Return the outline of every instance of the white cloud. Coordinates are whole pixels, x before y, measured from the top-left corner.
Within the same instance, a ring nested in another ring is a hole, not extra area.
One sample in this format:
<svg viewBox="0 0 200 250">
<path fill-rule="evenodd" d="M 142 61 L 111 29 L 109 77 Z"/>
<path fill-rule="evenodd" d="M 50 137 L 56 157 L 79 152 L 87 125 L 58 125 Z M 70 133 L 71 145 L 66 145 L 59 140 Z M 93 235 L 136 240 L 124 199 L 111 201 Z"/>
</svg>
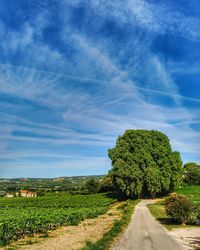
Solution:
<svg viewBox="0 0 200 250">
<path fill-rule="evenodd" d="M 80 95 L 77 95 L 75 91 L 70 93 L 64 86 L 59 84 L 60 78 L 55 74 L 50 75 L 50 73 L 38 70 L 21 67 L 15 67 L 11 65 L 1 65 L 0 74 L 0 92 L 3 93 L 34 101 L 37 103 L 49 106 L 52 108 L 55 107 L 62 107 L 68 103 L 74 98 L 79 98 L 80 101 L 85 98 L 87 98 L 87 96 L 80 98 Z"/>
<path fill-rule="evenodd" d="M 200 37 L 200 32 L 199 30 L 200 22 L 197 18 L 184 15 L 184 14 L 179 12 L 175 9 L 170 8 L 166 5 L 162 4 L 155 4 L 142 0 L 112 1 L 104 1 L 101 0 L 97 1 L 90 1 L 90 5 L 92 6 L 93 10 L 97 15 L 101 15 L 105 17 L 111 17 L 115 19 L 119 24 L 130 24 L 135 25 L 135 23 L 141 26 L 150 31 L 162 34 L 169 32 L 182 36 L 185 38 L 193 40 L 198 40 Z M 68 0 L 64 3 L 68 4 L 72 2 Z M 77 4 L 82 2 L 82 0 L 79 0 Z"/>
<path fill-rule="evenodd" d="M 2 110 L 0 123 L 2 146 L 2 157 L 18 160 L 23 162 L 15 162 L 15 166 L 24 168 L 27 163 L 27 158 L 36 157 L 52 157 L 59 159 L 58 167 L 86 168 L 108 164 L 106 160 L 97 157 L 91 158 L 83 157 L 76 154 L 65 154 L 68 148 L 89 146 L 94 149 L 101 148 L 105 150 L 114 145 L 116 137 L 127 129 L 153 129 L 160 130 L 167 134 L 172 142 L 173 148 L 184 153 L 199 154 L 199 132 L 195 131 L 190 125 L 199 121 L 199 113 L 194 109 L 188 109 L 181 103 L 190 101 L 194 106 L 200 103 L 200 99 L 181 96 L 179 91 L 168 70 L 158 55 L 154 55 L 151 51 L 151 43 L 153 35 L 147 34 L 141 42 L 141 37 L 136 37 L 114 54 L 110 44 L 104 39 L 94 41 L 86 34 L 78 33 L 70 27 L 66 15 L 63 19 L 63 26 L 61 27 L 60 38 L 66 47 L 70 45 L 76 52 L 69 58 L 61 51 L 34 38 L 41 36 L 43 30 L 48 24 L 48 13 L 38 13 L 34 27 L 26 22 L 20 31 L 8 33 L 3 42 L 3 52 L 14 54 L 19 48 L 23 51 L 19 65 L 1 64 L 0 73 L 0 93 L 7 96 L 31 101 L 34 105 L 41 105 L 51 111 L 50 119 L 45 122 L 33 117 L 26 117 L 27 113 L 32 111 L 30 107 L 26 107 L 21 104 L 16 107 L 9 102 L 0 104 L 6 110 Z M 91 1 L 91 7 L 95 13 L 103 18 L 110 17 L 114 18 L 118 25 L 132 24 L 141 26 L 150 31 L 164 33 L 169 31 L 190 39 L 196 39 L 200 36 L 197 27 L 198 21 L 168 8 L 143 1 L 134 1 L 120 2 L 100 1 Z M 120 61 L 127 50 L 130 55 L 130 59 L 125 65 L 121 65 Z M 148 82 L 142 82 L 134 80 L 139 75 L 148 74 Z M 5 27 L 0 24 L 0 35 L 5 36 Z M 14 144 L 16 152 L 12 150 L 5 152 L 5 149 Z M 76 5 L 81 1 L 67 1 L 66 4 Z M 167 106 L 164 97 L 173 102 L 171 106 Z M 46 147 L 46 151 L 34 149 L 39 146 Z M 12 114 L 18 109 L 15 115 L 6 114 L 8 109 Z M 66 148 L 66 151 L 58 152 L 62 148 Z M 30 167 L 34 166 L 35 162 L 30 162 Z M 63 17 L 66 11 L 64 7 L 62 13 Z M 70 160 L 76 156 L 78 161 Z M 48 166 L 44 164 L 35 167 Z M 4 168 L 9 165 L 5 162 Z M 21 149 L 16 148 L 19 144 Z M 19 152 L 23 148 L 24 152 Z"/>
</svg>

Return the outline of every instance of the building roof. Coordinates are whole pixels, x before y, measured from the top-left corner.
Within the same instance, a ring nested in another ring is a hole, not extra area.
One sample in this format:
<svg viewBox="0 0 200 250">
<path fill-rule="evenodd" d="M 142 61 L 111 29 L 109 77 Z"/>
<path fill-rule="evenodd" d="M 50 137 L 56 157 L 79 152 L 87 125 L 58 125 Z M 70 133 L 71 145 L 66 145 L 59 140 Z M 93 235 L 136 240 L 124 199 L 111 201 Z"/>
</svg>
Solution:
<svg viewBox="0 0 200 250">
<path fill-rule="evenodd" d="M 28 190 L 20 190 L 20 193 L 36 193 Z"/>
<path fill-rule="evenodd" d="M 20 190 L 20 193 L 26 193 L 30 191 L 27 190 Z"/>
</svg>

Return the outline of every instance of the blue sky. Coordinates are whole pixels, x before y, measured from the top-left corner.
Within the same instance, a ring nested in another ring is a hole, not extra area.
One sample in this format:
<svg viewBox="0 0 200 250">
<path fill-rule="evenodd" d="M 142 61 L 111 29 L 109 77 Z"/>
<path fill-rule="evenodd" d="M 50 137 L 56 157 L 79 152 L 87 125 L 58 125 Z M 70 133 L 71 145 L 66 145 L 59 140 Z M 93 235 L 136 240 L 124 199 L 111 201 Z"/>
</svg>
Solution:
<svg viewBox="0 0 200 250">
<path fill-rule="evenodd" d="M 105 174 L 111 167 L 107 154 L 107 150 L 114 146 L 116 138 L 127 129 L 154 129 L 162 131 L 169 136 L 173 149 L 180 151 L 183 162 L 192 161 L 200 162 L 200 54 L 200 2 L 196 0 L 115 0 L 111 1 L 103 0 L 56 0 L 52 1 L 0 0 L 0 143 L 0 177 L 47 177 L 98 174 Z"/>
</svg>

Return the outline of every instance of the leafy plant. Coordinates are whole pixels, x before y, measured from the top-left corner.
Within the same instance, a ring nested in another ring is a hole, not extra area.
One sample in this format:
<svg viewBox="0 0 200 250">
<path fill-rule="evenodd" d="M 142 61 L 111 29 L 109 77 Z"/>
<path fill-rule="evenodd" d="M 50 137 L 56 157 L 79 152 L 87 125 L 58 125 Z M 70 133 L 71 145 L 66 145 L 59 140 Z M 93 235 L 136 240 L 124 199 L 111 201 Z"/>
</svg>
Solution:
<svg viewBox="0 0 200 250">
<path fill-rule="evenodd" d="M 184 182 L 190 185 L 200 185 L 200 166 L 193 162 L 189 162 L 184 165 L 185 173 L 184 178 Z"/>
<path fill-rule="evenodd" d="M 108 196 L 104 194 L 84 195 L 76 195 L 72 196 L 62 194 L 64 195 L 46 197 L 28 198 L 20 198 L 18 197 L 10 199 L 2 198 L 0 200 L 0 206 L 1 210 L 0 217 L 0 245 L 7 245 L 10 241 L 18 239 L 26 235 L 31 235 L 35 233 L 40 233 L 45 235 L 48 230 L 52 230 L 56 229 L 59 225 L 76 225 L 83 220 L 87 218 L 93 218 L 101 214 L 105 213 L 109 205 L 116 201 L 115 199 L 107 197 Z"/>
<path fill-rule="evenodd" d="M 165 202 L 166 210 L 167 215 L 169 216 L 176 221 L 182 224 L 184 224 L 197 221 L 196 220 L 195 209 L 194 204 L 190 201 L 188 197 L 186 196 L 174 194 L 167 198 Z"/>
</svg>

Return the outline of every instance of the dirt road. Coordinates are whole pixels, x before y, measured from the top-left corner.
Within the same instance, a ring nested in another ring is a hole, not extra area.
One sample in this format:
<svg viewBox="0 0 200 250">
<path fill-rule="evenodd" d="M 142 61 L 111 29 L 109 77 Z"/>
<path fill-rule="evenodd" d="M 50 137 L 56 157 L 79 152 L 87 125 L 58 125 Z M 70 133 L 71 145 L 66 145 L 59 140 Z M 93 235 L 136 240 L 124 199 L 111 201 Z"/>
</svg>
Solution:
<svg viewBox="0 0 200 250">
<path fill-rule="evenodd" d="M 27 237 L 23 239 L 14 242 L 10 245 L 10 249 L 31 250 L 76 250 L 80 249 L 85 246 L 86 241 L 90 241 L 94 242 L 98 240 L 112 227 L 115 220 L 119 219 L 121 215 L 121 211 L 117 208 L 123 204 L 122 202 L 120 203 L 116 203 L 111 206 L 108 210 L 106 214 L 104 214 L 92 219 L 87 219 L 82 222 L 76 226 L 64 226 L 59 228 L 54 231 L 49 231 L 49 237 L 45 238 L 40 238 L 39 234 L 34 237 Z M 32 242 L 32 244 L 29 243 Z"/>
<path fill-rule="evenodd" d="M 116 243 L 113 249 L 116 250 L 181 250 L 186 249 L 173 239 L 169 234 L 151 214 L 146 205 L 153 202 L 149 200 L 143 200 L 136 206 L 134 216 L 133 214 L 132 220 L 125 233 L 121 239 Z"/>
</svg>

